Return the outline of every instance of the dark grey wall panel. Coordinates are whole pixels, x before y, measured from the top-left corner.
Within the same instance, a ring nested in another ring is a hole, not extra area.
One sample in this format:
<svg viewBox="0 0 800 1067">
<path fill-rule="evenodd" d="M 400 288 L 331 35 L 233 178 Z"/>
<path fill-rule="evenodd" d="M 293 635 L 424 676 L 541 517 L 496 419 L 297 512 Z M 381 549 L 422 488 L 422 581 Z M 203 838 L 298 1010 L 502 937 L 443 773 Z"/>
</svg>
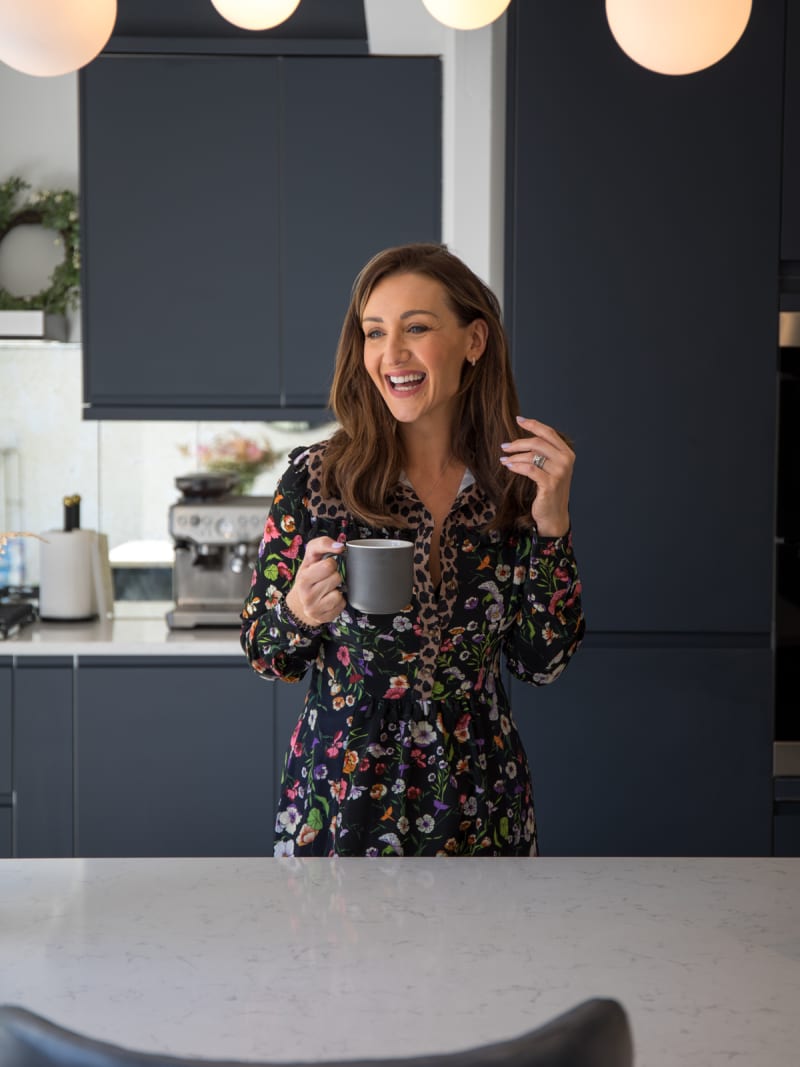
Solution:
<svg viewBox="0 0 800 1067">
<path fill-rule="evenodd" d="M 531 764 L 542 855 L 770 855 L 772 828 L 772 670 L 770 649 L 720 648 L 585 648 L 555 685 L 537 690 L 514 682 L 512 706 Z"/>
<path fill-rule="evenodd" d="M 73 855 L 73 674 L 72 664 L 45 665 L 33 659 L 21 658 L 15 670 L 14 689 L 14 786 L 16 793 L 15 832 L 15 855 L 22 857 L 68 857 Z"/>
<path fill-rule="evenodd" d="M 511 5 L 511 48 L 507 308 L 523 410 L 573 435 L 578 453 L 572 510 L 590 627 L 610 631 L 762 631 L 770 630 L 773 546 L 775 409 L 784 0 L 757 2 L 744 38 L 723 62 L 694 76 L 666 77 L 644 70 L 622 54 L 608 30 L 604 5 L 593 0 L 542 0 Z"/>
<path fill-rule="evenodd" d="M 206 667 L 199 661 L 184 665 L 145 663 L 81 666 L 78 675 L 76 852 L 83 856 L 223 856 L 272 854 L 273 782 L 273 691 L 243 663 Z"/>
<path fill-rule="evenodd" d="M 333 360 L 354 277 L 367 260 L 382 248 L 411 241 L 439 241 L 441 233 L 441 64 L 432 57 L 380 57 L 372 58 L 297 58 L 283 63 L 284 106 L 281 132 L 283 233 L 281 264 L 284 392 L 296 403 L 326 401 L 333 370 Z"/>
</svg>

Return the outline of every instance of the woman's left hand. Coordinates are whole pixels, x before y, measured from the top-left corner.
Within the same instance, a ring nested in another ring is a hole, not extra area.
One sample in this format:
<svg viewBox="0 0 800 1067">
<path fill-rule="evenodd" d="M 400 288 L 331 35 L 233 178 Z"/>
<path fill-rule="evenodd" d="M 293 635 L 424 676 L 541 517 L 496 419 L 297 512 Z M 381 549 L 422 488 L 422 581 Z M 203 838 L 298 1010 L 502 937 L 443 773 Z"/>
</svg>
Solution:
<svg viewBox="0 0 800 1067">
<path fill-rule="evenodd" d="M 538 487 L 531 511 L 539 533 L 544 536 L 561 536 L 567 533 L 570 525 L 569 512 L 569 492 L 575 457 L 574 452 L 556 430 L 537 420 L 520 417 L 517 420 L 522 428 L 529 431 L 533 436 L 520 438 L 502 445 L 505 454 L 500 460 L 507 468 L 534 481 Z"/>
</svg>

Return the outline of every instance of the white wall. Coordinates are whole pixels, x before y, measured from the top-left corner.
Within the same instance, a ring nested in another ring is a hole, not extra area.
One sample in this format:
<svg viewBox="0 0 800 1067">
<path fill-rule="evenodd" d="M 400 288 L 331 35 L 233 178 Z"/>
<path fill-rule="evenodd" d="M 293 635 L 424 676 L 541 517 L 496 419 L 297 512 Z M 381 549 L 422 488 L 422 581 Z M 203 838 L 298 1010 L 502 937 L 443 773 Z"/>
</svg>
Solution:
<svg viewBox="0 0 800 1067">
<path fill-rule="evenodd" d="M 77 491 L 83 498 L 83 525 L 108 532 L 111 546 L 142 540 L 167 541 L 167 508 L 176 499 L 173 477 L 198 466 L 181 452 L 183 445 L 192 449 L 228 426 L 187 422 L 91 422 L 81 420 L 81 354 L 78 316 L 72 315 L 68 344 L 0 341 L 0 529 L 25 529 L 40 532 L 60 524 L 62 496 Z M 445 28 L 429 15 L 419 0 L 364 0 L 371 51 L 380 54 L 436 54 L 443 60 L 443 240 L 502 295 L 504 155 L 503 151 L 505 20 L 483 30 L 460 32 Z M 45 79 L 23 75 L 0 63 L 0 181 L 17 174 L 36 188 L 78 188 L 78 109 L 77 74 Z M 0 280 L 13 291 L 22 292 L 16 279 L 29 274 L 41 252 L 35 242 L 18 232 L 0 246 Z M 270 493 L 287 451 L 296 444 L 325 434 L 324 428 L 308 431 L 281 424 L 235 424 L 244 431 L 265 430 L 280 457 L 274 468 L 262 475 L 253 491 Z M 38 580 L 36 552 L 24 541 L 26 580 Z M 47 272 L 33 272 L 40 282 Z"/>
<path fill-rule="evenodd" d="M 503 287 L 504 144 L 506 17 L 483 29 L 467 32 L 448 29 L 430 16 L 420 0 L 364 0 L 371 52 L 389 54 L 434 54 L 443 58 L 443 240 L 475 270 L 501 296 Z"/>
</svg>

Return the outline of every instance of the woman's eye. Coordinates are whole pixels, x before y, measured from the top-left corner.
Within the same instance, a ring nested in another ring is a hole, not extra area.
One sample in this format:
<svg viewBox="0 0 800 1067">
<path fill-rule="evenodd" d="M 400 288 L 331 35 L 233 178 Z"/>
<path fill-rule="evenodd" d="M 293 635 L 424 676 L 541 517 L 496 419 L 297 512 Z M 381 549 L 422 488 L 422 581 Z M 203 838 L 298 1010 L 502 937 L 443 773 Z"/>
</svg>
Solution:
<svg viewBox="0 0 800 1067">
<path fill-rule="evenodd" d="M 409 332 L 416 334 L 421 334 L 428 331 L 429 327 L 425 325 L 421 324 L 414 324 L 409 327 Z"/>
<path fill-rule="evenodd" d="M 375 340 L 382 336 L 382 331 L 376 328 L 366 332 L 364 337 L 368 340 Z"/>
</svg>

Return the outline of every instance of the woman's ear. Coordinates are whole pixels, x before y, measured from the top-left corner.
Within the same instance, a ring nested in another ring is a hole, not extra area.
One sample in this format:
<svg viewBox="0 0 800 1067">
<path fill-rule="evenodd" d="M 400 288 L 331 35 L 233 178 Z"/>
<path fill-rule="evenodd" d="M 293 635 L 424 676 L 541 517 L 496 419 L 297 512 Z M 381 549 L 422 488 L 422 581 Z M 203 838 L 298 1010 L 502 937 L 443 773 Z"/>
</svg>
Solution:
<svg viewBox="0 0 800 1067">
<path fill-rule="evenodd" d="M 466 357 L 469 362 L 474 366 L 485 351 L 488 339 L 488 327 L 486 321 L 479 318 L 472 321 L 467 328 L 468 329 L 469 345 Z"/>
</svg>

